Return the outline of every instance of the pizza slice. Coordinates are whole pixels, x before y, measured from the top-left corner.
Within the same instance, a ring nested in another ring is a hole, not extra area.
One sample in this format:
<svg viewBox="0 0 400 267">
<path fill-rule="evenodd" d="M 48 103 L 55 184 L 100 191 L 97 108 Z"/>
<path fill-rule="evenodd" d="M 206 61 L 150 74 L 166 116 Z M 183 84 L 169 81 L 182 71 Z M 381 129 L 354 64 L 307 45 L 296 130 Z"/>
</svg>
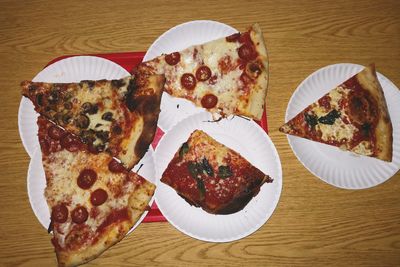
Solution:
<svg viewBox="0 0 400 267">
<path fill-rule="evenodd" d="M 261 187 L 265 183 L 270 183 L 274 180 L 254 166 L 238 153 L 222 144 L 218 142 L 201 130 L 195 130 L 190 136 L 187 142 L 183 143 L 172 159 L 162 175 L 161 182 L 170 186 L 191 205 L 200 207 L 208 213 L 217 214 L 231 214 L 240 211 L 249 203 L 251 199 L 257 195 Z"/>
<path fill-rule="evenodd" d="M 284 133 L 339 147 L 344 150 L 350 151 L 361 155 L 368 156 L 391 162 L 392 158 L 392 145 L 393 141 L 392 132 L 392 126 L 383 90 L 377 78 L 374 64 L 370 65 L 361 71 L 333 89 L 316 101 L 308 106 L 293 118 L 278 129 Z"/>
<path fill-rule="evenodd" d="M 246 116 L 260 121 L 264 110 L 268 81 L 268 67 L 267 52 L 261 30 L 258 24 L 255 24 L 243 33 L 238 33 L 206 43 L 189 47 L 181 51 L 159 56 L 150 61 L 144 62 L 137 67 L 136 72 L 152 74 L 164 74 L 166 78 L 165 91 L 172 96 L 186 99 L 193 102 L 197 106 L 202 107 L 214 113 L 218 113 L 224 116 L 232 114 Z"/>
<path fill-rule="evenodd" d="M 96 152 L 105 151 L 117 158 L 130 170 L 144 155 L 153 139 L 156 131 L 161 99 L 162 90 L 164 83 L 164 77 L 159 75 L 147 76 L 135 75 L 116 80 L 82 81 L 78 83 L 50 83 L 26 81 L 22 82 L 22 94 L 30 99 L 34 105 L 36 111 L 70 132 L 80 137 L 83 142 L 89 145 L 89 149 Z"/>
<path fill-rule="evenodd" d="M 135 224 L 145 211 L 149 209 L 149 202 L 154 194 L 155 186 L 136 173 L 127 171 L 121 164 L 106 153 L 94 153 L 89 150 L 87 145 L 74 136 L 43 117 L 39 115 L 38 122 L 39 129 L 38 136 L 42 153 L 42 159 L 46 180 L 45 196 L 51 215 L 51 221 L 48 232 L 53 232 L 52 242 L 54 246 L 59 266 L 76 266 L 87 262 L 97 257 L 107 249 L 121 240 Z"/>
</svg>

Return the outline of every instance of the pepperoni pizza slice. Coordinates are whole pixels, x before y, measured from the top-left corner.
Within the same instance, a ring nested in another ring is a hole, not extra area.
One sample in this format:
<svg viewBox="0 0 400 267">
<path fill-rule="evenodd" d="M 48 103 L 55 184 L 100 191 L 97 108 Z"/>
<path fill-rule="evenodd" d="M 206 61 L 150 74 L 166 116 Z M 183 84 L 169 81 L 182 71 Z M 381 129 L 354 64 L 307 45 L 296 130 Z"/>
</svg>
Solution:
<svg viewBox="0 0 400 267">
<path fill-rule="evenodd" d="M 273 182 L 272 178 L 264 173 L 254 166 L 238 153 L 215 140 L 203 131 L 199 130 L 195 130 L 190 136 L 187 142 L 183 143 L 172 159 L 162 175 L 161 182 L 170 186 L 191 205 L 200 207 L 208 213 L 217 214 L 231 214 L 242 210 L 259 191 L 263 184 Z"/>
<path fill-rule="evenodd" d="M 164 83 L 164 77 L 159 75 L 147 76 L 136 75 L 117 80 L 82 81 L 78 83 L 50 83 L 26 81 L 22 82 L 22 94 L 30 99 L 34 105 L 36 111 L 70 132 L 80 137 L 82 141 L 88 145 L 89 149 L 97 152 L 104 151 L 117 158 L 130 170 L 144 155 L 153 139 L 156 131 L 161 99 L 162 90 Z"/>
<path fill-rule="evenodd" d="M 257 120 L 261 119 L 264 109 L 268 80 L 268 67 L 267 52 L 261 30 L 258 24 L 255 24 L 243 33 L 238 33 L 206 43 L 192 46 L 181 51 L 163 55 L 139 65 L 137 69 L 140 73 L 165 74 L 166 79 L 165 91 L 172 96 L 183 98 L 193 102 L 197 106 L 202 107 L 214 113 L 218 113 L 224 116 L 232 114 L 247 116 Z"/>
<path fill-rule="evenodd" d="M 342 83 L 330 91 L 315 102 L 309 105 L 297 115 L 278 129 L 284 133 L 297 136 L 338 147 L 344 150 L 350 151 L 361 155 L 368 156 L 391 162 L 392 158 L 393 129 L 385 98 L 384 93 L 377 77 L 374 65 L 370 65 L 360 72 Z"/>
<path fill-rule="evenodd" d="M 42 155 L 42 160 L 46 178 L 45 197 L 51 213 L 51 221 L 48 232 L 53 232 L 52 242 L 55 248 L 59 266 L 76 266 L 89 261 L 97 257 L 107 249 L 121 240 L 149 207 L 149 203 L 155 190 L 155 186 L 136 173 L 127 171 L 122 165 L 106 153 L 97 153 L 88 149 L 88 145 L 84 143 L 79 139 L 48 120 L 41 116 L 38 119 L 39 130 L 38 134 Z"/>
</svg>

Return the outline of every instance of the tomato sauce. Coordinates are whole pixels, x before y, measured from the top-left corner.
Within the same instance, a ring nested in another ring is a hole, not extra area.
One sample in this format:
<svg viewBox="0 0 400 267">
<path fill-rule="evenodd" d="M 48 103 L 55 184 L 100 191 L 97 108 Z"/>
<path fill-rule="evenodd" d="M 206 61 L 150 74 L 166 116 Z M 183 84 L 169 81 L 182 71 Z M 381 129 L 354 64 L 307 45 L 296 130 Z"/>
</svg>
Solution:
<svg viewBox="0 0 400 267">
<path fill-rule="evenodd" d="M 107 217 L 100 225 L 97 230 L 97 232 L 103 232 L 106 227 L 114 223 L 120 222 L 122 221 L 129 220 L 129 216 L 127 208 L 126 207 L 118 210 L 113 210 Z"/>
</svg>

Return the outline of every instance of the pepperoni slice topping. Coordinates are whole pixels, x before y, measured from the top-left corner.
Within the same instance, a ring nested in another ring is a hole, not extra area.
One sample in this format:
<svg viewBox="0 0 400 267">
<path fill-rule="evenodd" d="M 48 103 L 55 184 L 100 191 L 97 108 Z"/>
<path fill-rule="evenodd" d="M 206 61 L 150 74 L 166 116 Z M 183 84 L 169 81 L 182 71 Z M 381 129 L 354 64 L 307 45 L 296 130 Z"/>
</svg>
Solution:
<svg viewBox="0 0 400 267">
<path fill-rule="evenodd" d="M 196 79 L 194 75 L 189 73 L 186 73 L 182 75 L 181 80 L 181 84 L 185 89 L 189 90 L 193 90 L 195 88 L 196 84 Z"/>
<path fill-rule="evenodd" d="M 249 32 L 246 32 L 242 33 L 239 37 L 239 42 L 242 43 L 252 44 L 252 42 L 251 37 Z"/>
<path fill-rule="evenodd" d="M 73 222 L 77 224 L 81 224 L 85 222 L 88 218 L 88 212 L 86 208 L 81 206 L 78 206 L 72 211 L 71 216 Z"/>
<path fill-rule="evenodd" d="M 170 65 L 175 65 L 180 62 L 180 53 L 178 52 L 174 52 L 165 56 L 165 61 Z"/>
<path fill-rule="evenodd" d="M 226 41 L 229 42 L 234 42 L 238 40 L 241 34 L 239 33 L 235 33 L 231 35 L 226 37 Z"/>
<path fill-rule="evenodd" d="M 248 61 L 256 59 L 257 55 L 252 46 L 248 44 L 244 44 L 239 48 L 238 53 L 240 58 L 244 60 Z"/>
<path fill-rule="evenodd" d="M 207 94 L 203 96 L 201 100 L 201 103 L 203 107 L 209 109 L 215 107 L 218 101 L 218 97 L 213 94 Z"/>
<path fill-rule="evenodd" d="M 52 221 L 59 223 L 63 223 L 67 221 L 68 215 L 68 210 L 65 204 L 58 204 L 52 208 L 51 217 Z"/>
<path fill-rule="evenodd" d="M 50 137 L 51 138 L 56 140 L 60 140 L 65 134 L 64 130 L 54 125 L 48 128 L 48 134 Z"/>
<path fill-rule="evenodd" d="M 114 159 L 113 159 L 109 162 L 108 166 L 109 170 L 114 173 L 121 173 L 125 171 L 125 169 L 123 165 L 116 160 Z"/>
<path fill-rule="evenodd" d="M 197 80 L 201 81 L 205 81 L 209 79 L 211 76 L 211 71 L 209 67 L 204 65 L 198 68 L 196 72 L 196 76 Z"/>
<path fill-rule="evenodd" d="M 100 189 L 97 189 L 93 192 L 92 193 L 90 199 L 91 203 L 95 206 L 99 206 L 105 202 L 107 200 L 108 196 L 107 192 L 103 189 L 99 188 Z"/>
<path fill-rule="evenodd" d="M 61 139 L 61 146 L 71 152 L 75 152 L 81 149 L 81 144 L 80 140 L 76 137 L 69 133 Z"/>
<path fill-rule="evenodd" d="M 97 178 L 97 174 L 94 170 L 90 169 L 85 169 L 81 171 L 78 177 L 77 182 L 78 186 L 83 189 L 88 189 L 96 182 Z"/>
</svg>

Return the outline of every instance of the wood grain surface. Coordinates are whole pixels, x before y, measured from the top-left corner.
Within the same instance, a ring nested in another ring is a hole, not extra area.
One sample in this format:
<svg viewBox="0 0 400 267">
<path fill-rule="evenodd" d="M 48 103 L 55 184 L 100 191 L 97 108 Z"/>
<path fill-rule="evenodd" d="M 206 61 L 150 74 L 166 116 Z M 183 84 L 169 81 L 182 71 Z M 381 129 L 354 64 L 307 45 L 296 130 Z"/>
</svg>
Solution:
<svg viewBox="0 0 400 267">
<path fill-rule="evenodd" d="M 321 181 L 305 169 L 293 154 L 285 136 L 276 130 L 283 123 L 287 103 L 298 84 L 313 71 L 329 64 L 347 62 L 365 65 L 374 61 L 379 71 L 400 87 L 400 1 L 352 0 L 284 1 L 239 1 L 229 0 L 207 1 L 66 1 L 51 0 L 23 1 L 0 0 L 0 137 L 0 266 L 56 266 L 56 260 L 49 236 L 33 214 L 28 200 L 26 180 L 29 158 L 23 147 L 18 134 L 17 113 L 21 97 L 19 86 L 20 81 L 33 78 L 50 60 L 61 55 L 137 51 L 145 51 L 158 36 L 175 25 L 192 20 L 204 19 L 220 21 L 242 30 L 256 21 L 261 24 L 268 49 L 270 64 L 270 81 L 267 99 L 268 120 L 271 137 L 280 155 L 283 169 L 283 189 L 280 201 L 272 217 L 254 234 L 238 241 L 219 244 L 199 241 L 184 235 L 167 222 L 141 224 L 131 235 L 86 266 L 400 266 L 400 173 L 383 184 L 367 190 L 344 190 L 333 187 Z"/>
</svg>

